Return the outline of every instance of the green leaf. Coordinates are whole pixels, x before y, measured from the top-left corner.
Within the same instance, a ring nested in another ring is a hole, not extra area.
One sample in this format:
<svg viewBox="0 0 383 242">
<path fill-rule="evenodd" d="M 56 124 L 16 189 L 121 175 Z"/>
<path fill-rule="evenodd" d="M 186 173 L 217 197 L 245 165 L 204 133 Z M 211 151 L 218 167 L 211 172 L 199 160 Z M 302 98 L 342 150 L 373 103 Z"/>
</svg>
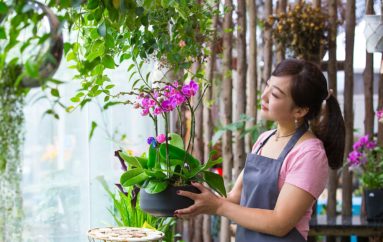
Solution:
<svg viewBox="0 0 383 242">
<path fill-rule="evenodd" d="M 170 144 L 168 144 L 169 158 L 171 159 L 180 160 L 184 160 L 189 166 L 192 170 L 201 168 L 201 166 L 200 161 L 185 151 L 181 149 Z M 160 145 L 160 149 L 159 147 L 161 157 L 166 160 L 166 143 L 164 143 Z"/>
<path fill-rule="evenodd" d="M 54 88 L 52 89 L 51 90 L 51 95 L 55 97 L 60 97 L 60 95 L 58 89 Z"/>
<path fill-rule="evenodd" d="M 166 176 L 162 171 L 158 170 L 157 171 L 145 170 L 146 174 L 150 177 L 151 177 L 159 179 L 165 179 L 166 177 Z"/>
<path fill-rule="evenodd" d="M 97 126 L 97 123 L 94 121 L 92 121 L 91 125 L 91 129 L 89 135 L 89 139 L 90 141 L 92 137 Z"/>
<path fill-rule="evenodd" d="M 96 8 L 98 7 L 100 3 L 99 4 L 99 0 L 89 0 L 87 6 L 87 8 L 91 10 Z"/>
<path fill-rule="evenodd" d="M 163 8 L 167 8 L 169 5 L 169 0 L 161 0 L 161 5 Z"/>
<path fill-rule="evenodd" d="M 0 27 L 0 39 L 6 39 L 6 35 L 4 27 Z"/>
<path fill-rule="evenodd" d="M 129 66 L 127 71 L 129 72 L 135 65 L 134 63 Z"/>
<path fill-rule="evenodd" d="M 149 145 L 148 161 L 147 165 L 149 169 L 154 167 L 156 163 L 157 153 L 157 149 L 152 147 L 152 145 Z"/>
<path fill-rule="evenodd" d="M 25 66 L 26 71 L 29 76 L 35 78 L 39 77 L 38 76 L 38 65 L 30 60 L 27 60 L 27 61 L 24 66 Z"/>
<path fill-rule="evenodd" d="M 103 63 L 106 68 L 113 69 L 115 68 L 115 63 L 112 57 L 108 55 L 106 55 L 105 57 L 104 55 Z"/>
<path fill-rule="evenodd" d="M 125 187 L 139 184 L 146 180 L 148 177 L 147 175 L 142 168 L 136 168 L 126 171 L 125 174 L 124 172 L 120 178 L 120 184 Z"/>
<path fill-rule="evenodd" d="M 8 9 L 7 5 L 3 2 L 0 2 L 0 14 L 5 14 L 3 15 L 7 14 L 8 10 Z"/>
<path fill-rule="evenodd" d="M 203 171 L 204 177 L 205 182 L 209 185 L 210 189 L 211 188 L 221 195 L 225 197 L 227 196 L 226 194 L 226 190 L 224 184 L 223 178 L 219 175 L 215 173 L 209 171 Z"/>
<path fill-rule="evenodd" d="M 70 99 L 71 101 L 77 103 L 75 102 L 80 102 L 81 99 L 78 97 L 73 97 Z"/>
<path fill-rule="evenodd" d="M 123 160 L 127 162 L 127 163 L 133 167 L 142 168 L 146 169 L 147 167 L 147 159 L 141 157 L 129 156 L 126 152 L 122 151 L 123 152 L 119 152 L 119 154 Z"/>
<path fill-rule="evenodd" d="M 66 58 L 68 62 L 72 60 L 77 60 L 77 58 L 76 54 L 72 51 L 67 54 Z"/>
<path fill-rule="evenodd" d="M 169 139 L 169 144 L 170 144 L 181 149 L 184 149 L 184 144 L 183 140 L 181 136 L 175 133 L 170 133 L 169 135 L 170 141 Z"/>
<path fill-rule="evenodd" d="M 213 167 L 214 166 L 218 164 L 221 164 L 222 162 L 222 158 L 219 158 L 213 161 L 210 160 L 204 165 L 203 170 L 206 170 Z"/>
<path fill-rule="evenodd" d="M 147 185 L 146 184 L 145 190 L 147 193 L 152 194 L 158 193 L 164 191 L 168 186 L 168 185 L 167 181 L 164 181 L 150 180 Z"/>
</svg>

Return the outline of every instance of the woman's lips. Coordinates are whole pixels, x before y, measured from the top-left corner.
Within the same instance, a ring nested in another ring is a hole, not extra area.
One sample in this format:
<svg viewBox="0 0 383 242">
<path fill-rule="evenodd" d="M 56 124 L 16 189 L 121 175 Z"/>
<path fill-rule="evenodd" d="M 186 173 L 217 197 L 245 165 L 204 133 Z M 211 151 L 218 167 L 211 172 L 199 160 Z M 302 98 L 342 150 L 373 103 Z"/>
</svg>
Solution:
<svg viewBox="0 0 383 242">
<path fill-rule="evenodd" d="M 261 108 L 262 110 L 267 111 L 269 109 L 264 105 L 262 103 Z"/>
</svg>

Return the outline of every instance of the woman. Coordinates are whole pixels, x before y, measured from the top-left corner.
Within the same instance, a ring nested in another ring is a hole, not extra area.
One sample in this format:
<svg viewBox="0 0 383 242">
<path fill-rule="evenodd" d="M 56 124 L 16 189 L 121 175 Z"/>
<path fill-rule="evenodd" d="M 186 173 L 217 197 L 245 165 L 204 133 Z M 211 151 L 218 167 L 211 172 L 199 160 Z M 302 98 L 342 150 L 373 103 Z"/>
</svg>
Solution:
<svg viewBox="0 0 383 242">
<path fill-rule="evenodd" d="M 195 204 L 187 208 L 178 210 L 174 213 L 177 217 L 186 218 L 200 214 L 215 214 L 226 217 L 237 224 L 236 241 L 241 242 L 259 241 L 263 242 L 274 241 L 295 242 L 306 241 L 308 233 L 313 204 L 325 188 L 328 177 L 328 168 L 337 169 L 342 165 L 345 133 L 344 123 L 338 102 L 327 87 L 326 79 L 318 67 L 314 64 L 306 61 L 296 60 L 285 60 L 278 65 L 267 82 L 261 98 L 262 102 L 261 116 L 265 119 L 275 121 L 278 129 L 262 133 L 253 147 L 252 153 L 247 156 L 245 167 L 227 198 L 216 196 L 201 184 L 193 183 L 202 193 L 197 194 L 179 190 L 178 194 L 193 199 Z"/>
</svg>

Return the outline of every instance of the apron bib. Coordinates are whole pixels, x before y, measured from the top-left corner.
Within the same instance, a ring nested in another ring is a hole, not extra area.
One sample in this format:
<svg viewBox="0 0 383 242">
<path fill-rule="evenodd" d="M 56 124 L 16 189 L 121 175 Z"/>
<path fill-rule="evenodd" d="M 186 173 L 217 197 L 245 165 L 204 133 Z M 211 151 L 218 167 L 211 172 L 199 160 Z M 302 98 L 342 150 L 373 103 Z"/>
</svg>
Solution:
<svg viewBox="0 0 383 242">
<path fill-rule="evenodd" d="M 276 130 L 269 135 L 264 141 L 260 143 L 259 147 L 255 153 L 248 154 L 247 157 L 243 175 L 243 184 L 240 205 L 249 208 L 274 209 L 276 204 L 279 193 L 278 184 L 280 169 L 283 162 L 287 155 L 297 142 L 299 139 L 308 129 L 307 125 L 302 125 L 290 139 L 277 159 L 273 159 L 259 155 L 257 154 L 271 136 L 275 134 Z M 307 242 L 295 227 L 284 237 L 278 237 L 250 230 L 238 225 L 236 233 L 236 242 L 285 242 Z"/>
</svg>

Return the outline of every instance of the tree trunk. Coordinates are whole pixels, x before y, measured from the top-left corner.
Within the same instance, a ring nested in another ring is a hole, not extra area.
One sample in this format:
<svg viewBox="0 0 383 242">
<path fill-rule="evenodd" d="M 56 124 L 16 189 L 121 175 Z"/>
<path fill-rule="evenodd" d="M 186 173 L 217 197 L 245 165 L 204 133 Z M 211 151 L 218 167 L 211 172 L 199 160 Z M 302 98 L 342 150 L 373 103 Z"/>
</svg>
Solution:
<svg viewBox="0 0 383 242">
<path fill-rule="evenodd" d="M 213 18 L 213 38 L 209 45 L 210 53 L 207 63 L 206 72 L 206 79 L 208 82 L 209 86 L 206 91 L 204 98 L 203 115 L 203 119 L 204 125 L 203 123 L 204 137 L 204 162 L 208 161 L 211 150 L 210 141 L 211 143 L 212 135 L 213 120 L 212 117 L 211 106 L 209 104 L 213 98 L 213 82 L 215 65 L 216 57 L 215 49 L 217 30 L 218 16 L 216 13 Z M 210 215 L 203 215 L 203 242 L 209 242 L 212 240 L 210 230 Z M 216 10 L 218 10 L 218 3 L 216 6 Z"/>
<path fill-rule="evenodd" d="M 328 5 L 329 3 L 330 32 L 329 30 L 329 53 L 328 68 L 327 70 L 328 74 L 328 78 L 329 88 L 333 90 L 335 97 L 337 93 L 337 64 L 336 47 L 337 25 L 337 0 L 329 0 Z M 327 217 L 336 217 L 336 192 L 338 185 L 338 179 L 337 170 L 329 169 L 328 195 L 327 206 Z M 331 236 L 327 237 L 327 242 L 335 242 L 336 237 Z"/>
<path fill-rule="evenodd" d="M 354 46 L 355 24 L 355 0 L 348 0 L 346 6 L 346 46 L 345 69 L 345 75 L 344 98 L 344 113 L 346 132 L 345 149 L 345 153 L 348 154 L 352 150 L 353 140 L 353 76 L 354 72 L 353 67 L 353 52 Z M 352 200 L 352 173 L 349 169 L 348 164 L 343 168 L 342 191 L 342 216 L 351 216 Z M 346 237 L 347 238 L 342 238 L 342 241 L 346 241 L 350 239 Z"/>
<path fill-rule="evenodd" d="M 365 112 L 364 129 L 364 133 L 370 135 L 371 138 L 374 132 L 374 120 L 373 97 L 373 54 L 366 51 L 366 65 L 363 73 L 365 102 Z M 373 4 L 372 0 L 367 0 L 366 3 L 366 14 L 372 14 L 374 13 L 373 8 Z"/>
<path fill-rule="evenodd" d="M 271 74 L 272 62 L 272 35 L 271 28 L 267 26 L 265 26 L 264 31 L 264 67 L 263 72 L 262 83 L 264 83 L 267 81 Z M 272 0 L 266 0 L 265 3 L 265 10 L 264 8 L 265 14 L 265 19 L 268 19 L 269 16 L 272 15 Z"/>
<path fill-rule="evenodd" d="M 222 99 L 222 107 L 221 112 L 223 125 L 225 126 L 232 123 L 232 52 L 232 41 L 233 35 L 231 31 L 229 31 L 233 28 L 232 15 L 233 9 L 233 5 L 232 0 L 225 0 L 225 13 L 223 27 L 223 64 Z M 228 190 L 230 189 L 229 185 L 232 181 L 232 169 L 233 165 L 232 144 L 232 131 L 228 131 L 224 133 L 222 140 L 223 168 L 224 183 L 225 181 L 226 189 Z M 230 242 L 230 235 L 229 220 L 223 216 L 221 220 L 220 235 L 220 242 Z"/>
<path fill-rule="evenodd" d="M 257 9 L 256 5 L 255 0 L 247 0 L 248 11 L 249 15 L 249 35 L 250 33 L 249 42 L 249 61 L 247 75 L 247 92 L 246 111 L 246 115 L 255 119 L 246 123 L 246 128 L 249 128 L 255 125 L 257 121 L 257 92 L 258 88 L 257 59 L 257 41 L 256 37 L 257 27 Z M 250 135 L 246 135 L 246 142 L 247 152 L 251 151 L 253 143 L 255 142 Z"/>
<path fill-rule="evenodd" d="M 238 17 L 237 38 L 237 79 L 235 83 L 235 88 L 236 96 L 235 104 L 234 121 L 240 121 L 241 115 L 246 113 L 246 51 L 246 4 L 245 0 L 238 0 L 238 9 L 237 13 Z M 237 130 L 235 133 L 235 146 L 234 161 L 233 178 L 236 179 L 243 168 L 245 160 L 245 147 L 244 138 L 240 136 L 243 130 Z"/>
<path fill-rule="evenodd" d="M 278 44 L 277 49 L 276 58 L 276 62 L 278 63 L 285 59 L 285 50 L 281 44 Z M 278 4 L 277 9 L 277 14 L 284 13 L 286 13 L 287 1 L 288 0 L 279 0 L 277 4 Z"/>
</svg>

